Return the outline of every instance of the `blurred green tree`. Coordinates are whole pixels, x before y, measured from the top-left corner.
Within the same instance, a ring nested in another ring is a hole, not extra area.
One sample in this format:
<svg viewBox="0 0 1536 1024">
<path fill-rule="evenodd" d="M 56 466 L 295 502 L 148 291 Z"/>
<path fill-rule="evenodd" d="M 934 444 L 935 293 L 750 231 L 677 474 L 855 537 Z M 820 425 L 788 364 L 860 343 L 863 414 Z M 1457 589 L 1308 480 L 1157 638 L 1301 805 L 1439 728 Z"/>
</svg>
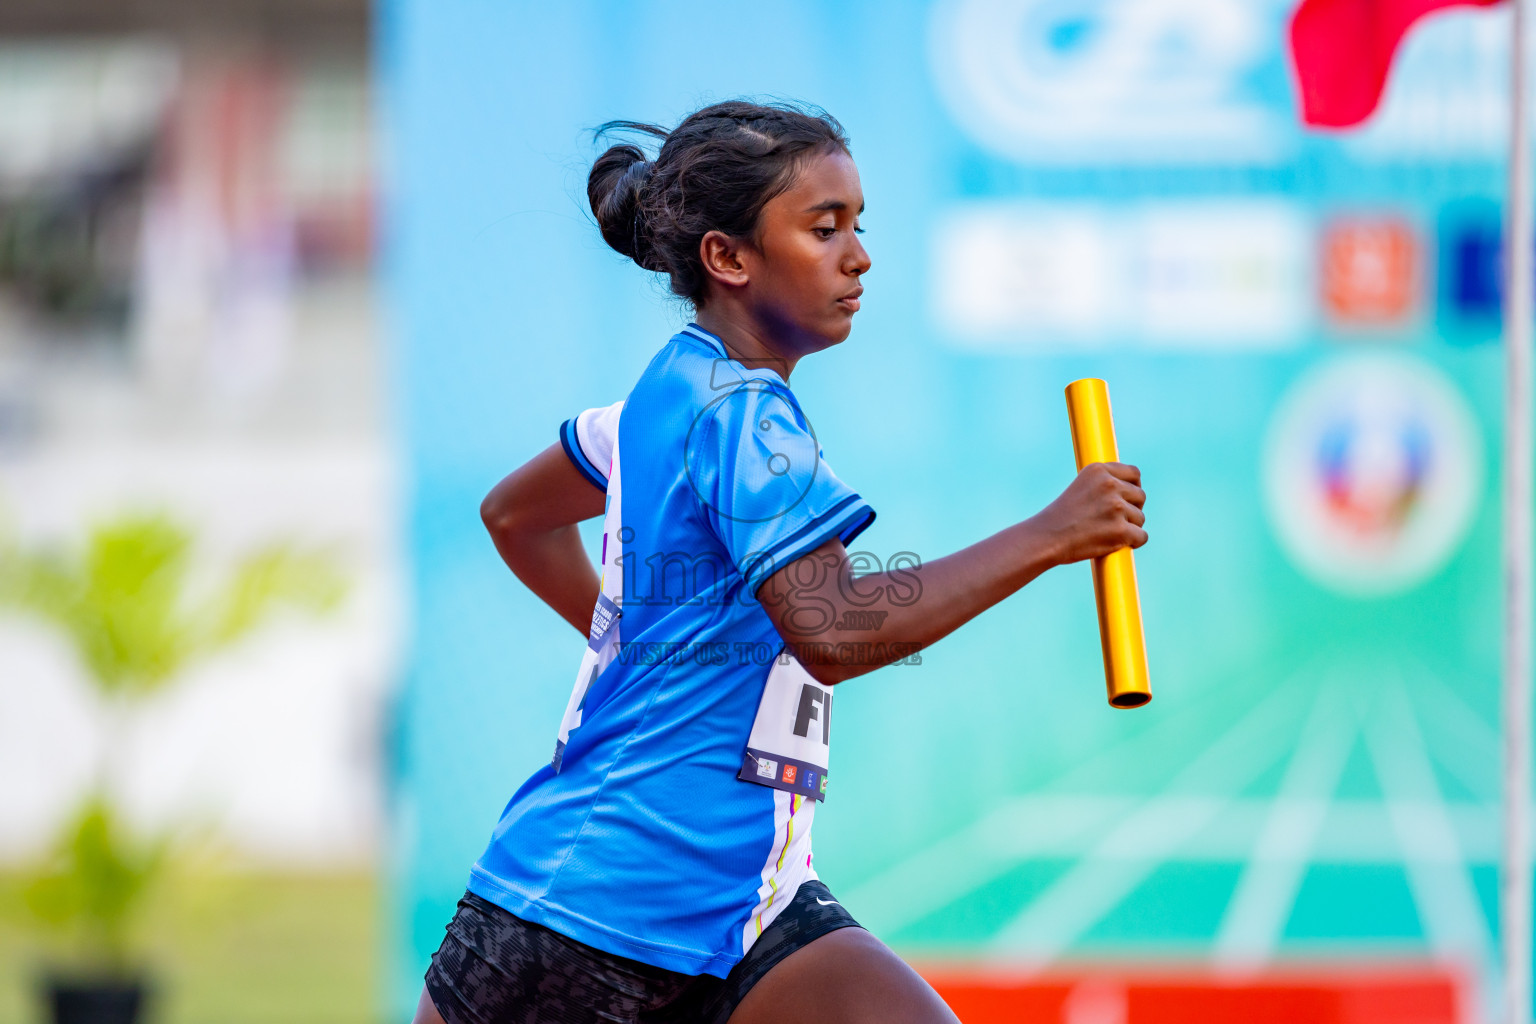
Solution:
<svg viewBox="0 0 1536 1024">
<path fill-rule="evenodd" d="M 222 581 L 198 580 L 193 571 L 193 534 L 168 516 L 133 514 L 96 525 L 80 550 L 26 549 L 13 542 L 0 543 L 0 604 L 37 615 L 60 629 L 72 644 L 107 716 L 94 783 L 77 812 L 68 820 L 47 862 L 28 890 L 28 902 L 40 920 L 67 938 L 78 972 L 119 977 L 132 969 L 132 923 L 166 860 L 168 837 L 135 838 L 123 822 L 114 790 L 122 776 L 124 726 L 136 703 L 173 685 L 190 665 L 243 639 L 282 607 L 315 614 L 335 609 L 345 594 L 345 583 L 333 556 L 281 543 L 249 553 Z"/>
</svg>

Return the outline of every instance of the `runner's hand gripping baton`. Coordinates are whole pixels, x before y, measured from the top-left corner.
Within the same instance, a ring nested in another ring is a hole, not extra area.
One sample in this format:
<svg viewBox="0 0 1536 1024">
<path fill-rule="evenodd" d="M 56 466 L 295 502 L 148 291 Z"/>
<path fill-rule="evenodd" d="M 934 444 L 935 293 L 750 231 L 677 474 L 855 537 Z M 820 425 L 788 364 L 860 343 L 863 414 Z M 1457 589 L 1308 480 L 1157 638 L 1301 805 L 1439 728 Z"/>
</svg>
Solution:
<svg viewBox="0 0 1536 1024">
<path fill-rule="evenodd" d="M 1144 637 L 1131 548 L 1123 548 L 1091 561 L 1109 703 L 1116 708 L 1136 708 L 1151 701 Z M 1119 461 L 1106 382 L 1101 379 L 1087 378 L 1069 383 L 1065 393 L 1078 472 L 1092 463 Z"/>
</svg>

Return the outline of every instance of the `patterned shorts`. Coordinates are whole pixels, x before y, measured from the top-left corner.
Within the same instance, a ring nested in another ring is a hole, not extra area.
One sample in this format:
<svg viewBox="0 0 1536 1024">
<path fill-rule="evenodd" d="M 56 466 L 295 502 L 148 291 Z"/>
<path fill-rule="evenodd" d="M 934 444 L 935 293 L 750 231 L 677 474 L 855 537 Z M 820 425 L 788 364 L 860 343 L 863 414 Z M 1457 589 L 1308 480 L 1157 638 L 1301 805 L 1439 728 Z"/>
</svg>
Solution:
<svg viewBox="0 0 1536 1024">
<path fill-rule="evenodd" d="M 604 952 L 517 917 L 473 893 L 465 893 L 424 978 L 428 994 L 447 1024 L 590 1024 L 596 1020 L 633 1024 L 724 1024 L 749 990 L 777 963 L 809 942 L 839 928 L 859 925 L 820 881 L 802 882 L 791 902 L 724 979 L 708 975 L 685 975 Z"/>
</svg>

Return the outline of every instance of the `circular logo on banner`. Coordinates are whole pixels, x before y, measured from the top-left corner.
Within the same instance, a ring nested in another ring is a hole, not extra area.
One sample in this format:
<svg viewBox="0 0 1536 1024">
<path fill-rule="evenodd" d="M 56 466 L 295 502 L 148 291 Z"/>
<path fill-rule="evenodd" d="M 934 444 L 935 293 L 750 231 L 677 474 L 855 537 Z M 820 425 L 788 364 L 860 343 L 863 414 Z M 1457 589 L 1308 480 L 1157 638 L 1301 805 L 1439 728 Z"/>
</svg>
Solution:
<svg viewBox="0 0 1536 1024">
<path fill-rule="evenodd" d="M 1266 507 L 1283 549 L 1309 577 L 1338 591 L 1363 596 L 1388 594 L 1411 588 L 1438 570 L 1452 554 L 1468 527 L 1481 486 L 1481 455 L 1477 427 L 1457 389 L 1442 373 L 1423 362 L 1402 355 L 1359 355 L 1327 363 L 1302 378 L 1281 401 L 1269 431 L 1264 460 Z"/>
<path fill-rule="evenodd" d="M 1147 163 L 1163 159 L 1224 161 L 1243 156 L 1266 157 L 1274 152 L 1275 112 L 1252 94 L 1247 82 L 1269 56 L 1270 12 L 1248 0 L 942 0 L 934 6 L 929 34 L 931 64 L 939 94 L 959 126 L 983 145 L 1003 155 L 1030 163 L 1093 164 Z"/>
</svg>

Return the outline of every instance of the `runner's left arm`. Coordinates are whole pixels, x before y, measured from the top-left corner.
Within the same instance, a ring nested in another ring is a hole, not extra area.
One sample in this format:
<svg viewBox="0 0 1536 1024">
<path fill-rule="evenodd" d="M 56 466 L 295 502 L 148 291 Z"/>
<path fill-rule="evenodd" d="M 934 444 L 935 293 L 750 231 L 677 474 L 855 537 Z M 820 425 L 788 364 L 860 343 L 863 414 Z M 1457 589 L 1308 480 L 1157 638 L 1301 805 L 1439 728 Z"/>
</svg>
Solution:
<svg viewBox="0 0 1536 1024">
<path fill-rule="evenodd" d="M 1051 567 L 1104 555 L 1124 547 L 1139 547 L 1147 541 L 1140 471 L 1134 465 L 1098 463 L 1086 467 L 1058 498 L 1039 513 L 945 557 L 860 575 L 842 540 L 834 537 L 767 577 L 755 594 L 782 637 L 809 674 L 828 686 L 915 654 L 1031 582 Z"/>
</svg>

